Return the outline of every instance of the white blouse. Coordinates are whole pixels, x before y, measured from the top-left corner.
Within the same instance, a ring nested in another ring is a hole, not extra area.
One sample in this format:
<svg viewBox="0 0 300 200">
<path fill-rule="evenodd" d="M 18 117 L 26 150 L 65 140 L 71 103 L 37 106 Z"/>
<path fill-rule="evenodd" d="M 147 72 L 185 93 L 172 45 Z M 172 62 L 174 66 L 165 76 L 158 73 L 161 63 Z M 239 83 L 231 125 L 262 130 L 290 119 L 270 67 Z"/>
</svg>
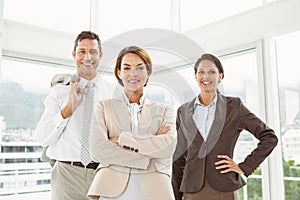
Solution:
<svg viewBox="0 0 300 200">
<path fill-rule="evenodd" d="M 146 199 L 143 194 L 140 185 L 138 175 L 138 171 L 135 169 L 131 169 L 131 171 L 127 185 L 126 189 L 118 196 L 116 197 L 100 197 L 99 200 L 146 200 Z M 144 100 L 144 94 L 140 99 L 140 105 L 136 103 L 130 103 L 125 93 L 124 94 L 128 107 L 129 113 L 131 117 L 131 126 L 132 134 L 138 134 L 139 122 L 140 114 L 143 106 Z"/>
</svg>

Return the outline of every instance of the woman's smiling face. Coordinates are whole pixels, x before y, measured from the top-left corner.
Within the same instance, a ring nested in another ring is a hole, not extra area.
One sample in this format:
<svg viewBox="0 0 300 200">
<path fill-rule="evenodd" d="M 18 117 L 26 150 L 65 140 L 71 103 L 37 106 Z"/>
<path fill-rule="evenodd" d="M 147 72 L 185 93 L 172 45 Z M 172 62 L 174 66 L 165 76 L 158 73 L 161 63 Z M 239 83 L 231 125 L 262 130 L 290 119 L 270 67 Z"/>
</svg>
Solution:
<svg viewBox="0 0 300 200">
<path fill-rule="evenodd" d="M 218 83 L 222 78 L 222 73 L 219 73 L 219 71 L 215 64 L 212 62 L 207 60 L 203 60 L 199 63 L 195 77 L 197 82 L 201 90 L 201 92 L 216 92 L 217 90 Z"/>
<path fill-rule="evenodd" d="M 124 89 L 127 95 L 128 94 L 132 94 L 138 92 L 139 92 L 143 93 L 143 89 L 149 77 L 147 68 L 146 64 L 141 57 L 136 54 L 132 53 L 127 53 L 129 54 L 124 55 L 121 62 L 121 68 L 122 69 L 118 70 L 118 75 L 119 77 L 122 81 L 124 85 Z"/>
</svg>

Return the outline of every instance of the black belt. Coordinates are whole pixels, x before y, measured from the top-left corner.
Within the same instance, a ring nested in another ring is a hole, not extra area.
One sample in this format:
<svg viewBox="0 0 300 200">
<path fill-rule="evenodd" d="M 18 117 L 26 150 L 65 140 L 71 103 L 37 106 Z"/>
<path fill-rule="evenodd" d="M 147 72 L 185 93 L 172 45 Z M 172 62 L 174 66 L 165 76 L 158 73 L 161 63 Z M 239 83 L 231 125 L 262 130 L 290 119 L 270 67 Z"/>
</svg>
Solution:
<svg viewBox="0 0 300 200">
<path fill-rule="evenodd" d="M 84 168 L 95 169 L 93 170 L 97 169 L 97 168 L 99 164 L 100 163 L 92 162 L 90 163 L 86 166 L 85 166 L 80 162 L 65 161 L 61 161 L 59 162 L 65 163 L 76 166 Z"/>
</svg>

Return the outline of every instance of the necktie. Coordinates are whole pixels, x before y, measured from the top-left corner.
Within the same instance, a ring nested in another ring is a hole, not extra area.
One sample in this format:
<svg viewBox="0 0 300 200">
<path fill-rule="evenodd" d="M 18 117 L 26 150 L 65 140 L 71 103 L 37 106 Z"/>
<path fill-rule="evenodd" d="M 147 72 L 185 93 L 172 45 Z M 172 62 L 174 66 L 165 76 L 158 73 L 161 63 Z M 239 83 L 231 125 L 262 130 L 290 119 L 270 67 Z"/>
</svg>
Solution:
<svg viewBox="0 0 300 200">
<path fill-rule="evenodd" d="M 94 83 L 90 82 L 88 82 L 85 88 L 85 99 L 83 117 L 82 133 L 81 148 L 81 153 L 80 158 L 82 163 L 86 166 L 91 162 L 91 160 L 89 152 L 89 139 L 90 129 L 91 117 L 93 112 L 94 100 L 94 89 L 93 87 Z"/>
</svg>

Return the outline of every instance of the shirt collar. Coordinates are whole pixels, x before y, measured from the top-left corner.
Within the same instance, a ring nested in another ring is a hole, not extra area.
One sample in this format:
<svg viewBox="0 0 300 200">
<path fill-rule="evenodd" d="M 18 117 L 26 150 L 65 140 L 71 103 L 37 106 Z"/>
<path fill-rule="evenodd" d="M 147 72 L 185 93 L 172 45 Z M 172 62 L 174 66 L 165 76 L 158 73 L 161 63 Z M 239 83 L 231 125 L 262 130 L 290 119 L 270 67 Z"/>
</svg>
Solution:
<svg viewBox="0 0 300 200">
<path fill-rule="evenodd" d="M 206 107 L 210 107 L 216 104 L 217 100 L 217 95 L 215 95 L 215 97 L 211 103 L 207 106 L 204 105 L 200 102 L 198 96 L 196 99 L 194 104 L 194 108 L 196 108 L 198 106 Z"/>
<path fill-rule="evenodd" d="M 140 102 L 139 106 L 142 107 L 144 103 L 145 97 L 144 92 L 139 101 Z M 123 91 L 123 95 L 125 100 L 127 104 L 127 105 L 131 105 L 133 103 L 130 103 L 128 98 L 125 93 L 125 91 Z"/>
<path fill-rule="evenodd" d="M 93 82 L 96 87 L 99 87 L 99 80 L 98 82 L 99 77 L 100 77 L 98 73 L 97 73 L 96 77 L 95 77 L 91 80 L 83 79 L 85 78 L 80 77 L 80 85 L 84 88 L 85 88 L 88 82 Z"/>
</svg>

